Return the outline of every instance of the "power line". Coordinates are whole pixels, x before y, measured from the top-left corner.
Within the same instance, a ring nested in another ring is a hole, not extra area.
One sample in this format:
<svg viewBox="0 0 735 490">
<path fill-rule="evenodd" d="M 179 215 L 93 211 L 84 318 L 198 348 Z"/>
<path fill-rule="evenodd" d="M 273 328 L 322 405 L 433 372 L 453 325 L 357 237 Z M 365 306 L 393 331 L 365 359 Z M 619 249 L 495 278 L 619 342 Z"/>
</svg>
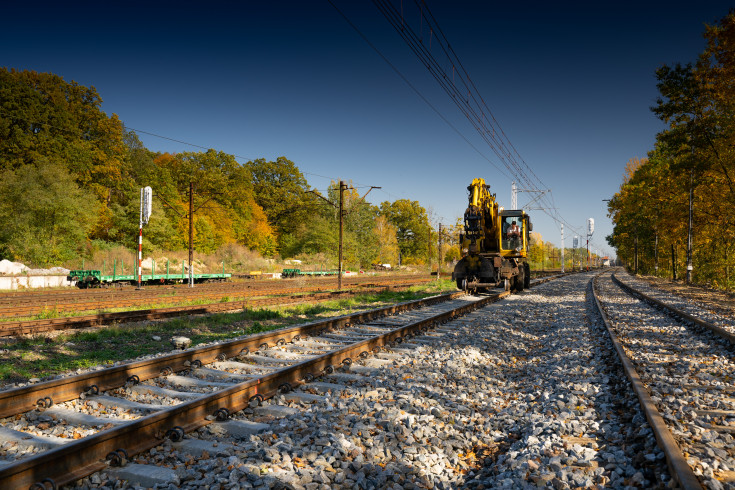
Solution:
<svg viewBox="0 0 735 490">
<path fill-rule="evenodd" d="M 473 144 L 420 92 L 387 58 L 362 32 L 331 0 L 327 0 L 332 6 L 353 29 L 384 61 L 417 95 L 423 101 L 459 136 L 484 159 L 493 166 L 507 178 L 511 178 L 506 173 L 486 156 Z"/>
<path fill-rule="evenodd" d="M 404 15 L 403 1 L 399 10 L 388 0 L 372 0 L 375 5 L 437 82 L 464 115 L 510 173 L 520 182 L 531 189 L 538 190 L 547 188 L 511 142 L 485 101 L 424 0 L 413 0 L 419 11 L 420 29 L 418 35 Z M 543 195 L 540 200 L 546 208 L 543 212 L 558 224 L 564 223 L 573 231 L 578 230 L 564 219 L 556 206 L 553 194 L 549 192 L 550 196 Z M 447 64 L 439 62 L 431 50 L 436 45 L 443 55 Z M 429 42 L 428 47 L 423 39 L 424 23 L 429 33 Z M 340 12 L 350 25 L 372 46 L 362 33 Z M 396 71 L 397 70 L 379 51 L 378 54 Z"/>
</svg>

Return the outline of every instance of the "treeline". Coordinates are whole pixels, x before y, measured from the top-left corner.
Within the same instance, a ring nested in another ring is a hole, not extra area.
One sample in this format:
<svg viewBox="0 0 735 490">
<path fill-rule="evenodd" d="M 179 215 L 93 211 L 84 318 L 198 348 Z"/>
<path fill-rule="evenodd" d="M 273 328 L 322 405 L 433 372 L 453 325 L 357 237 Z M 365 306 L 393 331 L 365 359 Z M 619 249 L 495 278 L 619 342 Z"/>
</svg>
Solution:
<svg viewBox="0 0 735 490">
<path fill-rule="evenodd" d="M 671 275 L 675 266 L 681 279 L 686 273 L 689 227 L 690 195 L 692 214 L 692 272 L 694 281 L 729 288 L 735 240 L 735 83 L 735 12 L 731 12 L 716 25 L 705 27 L 706 47 L 695 63 L 663 66 L 656 71 L 659 96 L 652 110 L 668 127 L 657 135 L 654 149 L 648 153 L 648 158 L 633 159 L 628 162 L 621 187 L 609 203 L 609 212 L 614 224 L 613 233 L 606 238 L 630 268 L 646 274 Z"/>
<path fill-rule="evenodd" d="M 240 163 L 233 156 L 213 149 L 205 152 L 161 153 L 147 150 L 133 131 L 127 131 L 116 115 L 109 116 L 100 109 L 102 100 L 96 90 L 51 74 L 0 68 L 0 257 L 38 266 L 58 265 L 93 255 L 95 251 L 117 244 L 136 250 L 141 187 L 150 186 L 154 189 L 154 211 L 144 231 L 144 246 L 148 253 L 159 250 L 179 250 L 188 248 L 190 196 L 193 203 L 194 249 L 209 254 L 228 244 L 238 243 L 268 257 L 319 256 L 332 268 L 336 262 L 338 235 L 338 184 L 334 181 L 324 196 L 313 190 L 296 164 L 283 157 L 271 162 L 261 159 Z M 347 264 L 366 267 L 374 263 L 425 264 L 437 253 L 430 243 L 438 238 L 425 209 L 416 201 L 401 199 L 376 206 L 366 202 L 349 182 L 344 193 L 344 251 Z"/>
</svg>

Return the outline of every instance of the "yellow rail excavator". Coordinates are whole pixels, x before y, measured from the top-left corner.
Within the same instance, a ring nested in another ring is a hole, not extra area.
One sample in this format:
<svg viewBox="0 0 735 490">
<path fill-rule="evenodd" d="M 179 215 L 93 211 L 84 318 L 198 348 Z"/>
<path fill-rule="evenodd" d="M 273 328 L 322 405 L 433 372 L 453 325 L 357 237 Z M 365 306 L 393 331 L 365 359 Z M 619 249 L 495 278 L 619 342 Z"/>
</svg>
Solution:
<svg viewBox="0 0 735 490">
<path fill-rule="evenodd" d="M 530 286 L 530 267 L 527 261 L 529 241 L 529 232 L 533 230 L 529 215 L 522 210 L 505 210 L 496 203 L 495 194 L 490 194 L 490 186 L 481 178 L 475 178 L 468 187 L 469 195 L 469 204 L 464 214 L 464 233 L 460 235 L 460 247 L 463 256 L 456 265 L 451 278 L 456 281 L 458 288 L 470 292 L 482 291 L 490 288 L 499 287 L 518 292 Z"/>
</svg>

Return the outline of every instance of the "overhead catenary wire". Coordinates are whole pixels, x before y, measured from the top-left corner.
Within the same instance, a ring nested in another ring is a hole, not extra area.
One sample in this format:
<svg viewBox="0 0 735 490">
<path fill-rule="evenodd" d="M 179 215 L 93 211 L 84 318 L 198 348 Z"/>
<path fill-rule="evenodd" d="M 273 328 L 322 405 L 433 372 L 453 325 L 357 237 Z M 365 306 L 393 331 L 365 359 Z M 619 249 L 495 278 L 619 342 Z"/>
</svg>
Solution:
<svg viewBox="0 0 735 490">
<path fill-rule="evenodd" d="M 424 0 L 413 0 L 418 9 L 420 27 L 418 35 L 404 15 L 403 1 L 400 5 L 400 11 L 388 0 L 373 0 L 374 4 L 413 52 L 488 145 L 500 161 L 516 180 L 529 188 L 537 190 L 547 188 L 511 142 L 485 101 L 433 15 Z M 541 200 L 545 208 L 544 212 L 557 224 L 565 223 L 572 232 L 579 233 L 578 227 L 572 225 L 560 215 L 552 193 L 548 197 L 544 195 Z M 392 68 L 396 69 L 333 3 L 329 0 L 334 7 Z M 438 47 L 451 68 L 451 74 L 437 59 L 432 52 L 434 45 Z M 423 41 L 424 25 L 429 33 L 429 47 Z"/>
<path fill-rule="evenodd" d="M 499 167 L 481 151 L 444 116 L 402 73 L 367 37 L 331 0 L 327 0 L 340 15 L 355 31 L 384 61 L 411 89 L 425 103 L 459 136 L 475 151 L 484 159 L 493 166 L 507 178 L 510 178 L 503 169 Z"/>
</svg>

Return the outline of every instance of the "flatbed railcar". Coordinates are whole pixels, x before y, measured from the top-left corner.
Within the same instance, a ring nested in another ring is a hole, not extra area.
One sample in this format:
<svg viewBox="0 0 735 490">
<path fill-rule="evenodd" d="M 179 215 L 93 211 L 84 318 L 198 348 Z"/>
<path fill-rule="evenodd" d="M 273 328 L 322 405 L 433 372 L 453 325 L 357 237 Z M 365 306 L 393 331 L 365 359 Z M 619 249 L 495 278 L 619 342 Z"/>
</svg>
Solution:
<svg viewBox="0 0 735 490">
<path fill-rule="evenodd" d="M 283 269 L 281 275 L 282 278 L 307 277 L 313 277 L 331 276 L 339 274 L 337 270 L 306 271 L 298 269 L 289 268 L 287 269 Z"/>
<path fill-rule="evenodd" d="M 112 285 L 137 284 L 138 278 L 137 274 L 119 274 L 105 275 L 99 270 L 71 270 L 66 279 L 71 282 L 76 282 L 76 286 L 82 289 L 94 287 L 106 287 Z M 150 285 L 182 283 L 188 282 L 189 278 L 188 273 L 184 272 L 180 273 L 167 273 L 162 274 L 150 273 L 141 275 L 141 284 Z M 211 282 L 223 282 L 231 279 L 232 274 L 228 273 L 215 273 L 211 274 L 193 274 L 194 283 Z"/>
</svg>

